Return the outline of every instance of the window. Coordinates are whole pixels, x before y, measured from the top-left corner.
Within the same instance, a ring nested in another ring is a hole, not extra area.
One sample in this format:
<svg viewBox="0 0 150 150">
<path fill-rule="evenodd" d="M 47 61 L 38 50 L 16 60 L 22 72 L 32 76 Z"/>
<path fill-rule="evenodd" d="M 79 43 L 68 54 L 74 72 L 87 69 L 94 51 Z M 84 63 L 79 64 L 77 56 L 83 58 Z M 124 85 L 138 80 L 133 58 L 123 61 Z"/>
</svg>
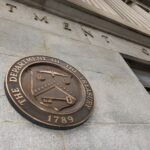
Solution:
<svg viewBox="0 0 150 150">
<path fill-rule="evenodd" d="M 125 60 L 130 67 L 133 71 L 141 83 L 142 83 L 145 88 L 149 93 L 150 95 L 150 61 L 146 61 L 138 59 L 137 58 L 126 55 L 122 54 L 124 55 L 122 55 Z"/>
</svg>

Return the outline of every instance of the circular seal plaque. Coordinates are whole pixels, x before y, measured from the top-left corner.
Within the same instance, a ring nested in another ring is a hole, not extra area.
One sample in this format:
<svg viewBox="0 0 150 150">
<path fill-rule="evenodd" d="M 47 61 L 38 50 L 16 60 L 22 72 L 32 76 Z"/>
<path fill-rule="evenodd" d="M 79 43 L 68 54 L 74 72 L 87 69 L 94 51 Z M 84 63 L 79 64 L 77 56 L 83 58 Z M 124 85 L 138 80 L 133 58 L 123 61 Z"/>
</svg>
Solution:
<svg viewBox="0 0 150 150">
<path fill-rule="evenodd" d="M 55 58 L 44 56 L 30 56 L 22 59 L 16 62 L 10 69 L 6 77 L 5 84 L 5 90 L 10 102 L 16 110 L 29 120 L 39 125 L 51 128 L 58 129 L 67 129 L 75 127 L 85 122 L 89 117 L 93 108 L 94 102 L 94 98 L 93 93 L 91 87 L 85 77 L 77 70 L 72 66 L 61 60 Z"/>
</svg>

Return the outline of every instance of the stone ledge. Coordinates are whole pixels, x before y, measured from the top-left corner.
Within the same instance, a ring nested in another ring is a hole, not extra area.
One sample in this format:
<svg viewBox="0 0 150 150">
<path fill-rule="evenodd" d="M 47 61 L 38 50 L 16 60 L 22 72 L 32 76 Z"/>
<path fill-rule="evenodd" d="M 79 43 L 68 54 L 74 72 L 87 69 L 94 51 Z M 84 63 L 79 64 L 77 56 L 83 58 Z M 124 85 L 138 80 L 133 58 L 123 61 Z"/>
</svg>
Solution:
<svg viewBox="0 0 150 150">
<path fill-rule="evenodd" d="M 98 15 L 85 9 L 81 8 L 70 3 L 65 0 L 31 0 L 33 1 L 27 0 L 13 0 L 24 4 L 25 4 L 29 6 L 37 8 L 62 17 L 75 21 L 80 23 L 94 28 L 108 33 L 119 37 L 138 44 L 148 47 L 150 47 L 150 41 L 149 43 L 150 37 L 148 34 L 137 30 L 110 19 L 103 16 Z"/>
</svg>

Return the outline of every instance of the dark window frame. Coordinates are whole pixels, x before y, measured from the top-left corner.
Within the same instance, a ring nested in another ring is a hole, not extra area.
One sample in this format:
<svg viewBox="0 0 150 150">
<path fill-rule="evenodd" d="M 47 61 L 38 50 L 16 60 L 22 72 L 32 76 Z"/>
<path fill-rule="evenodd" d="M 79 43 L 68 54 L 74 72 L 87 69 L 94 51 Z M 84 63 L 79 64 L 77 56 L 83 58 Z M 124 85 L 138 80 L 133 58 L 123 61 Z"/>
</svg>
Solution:
<svg viewBox="0 0 150 150">
<path fill-rule="evenodd" d="M 147 72 L 145 73 L 150 74 L 150 61 L 148 61 L 141 59 L 131 56 L 124 54 L 121 53 L 121 55 L 126 63 L 127 63 L 130 68 L 136 76 L 140 82 L 149 94 L 150 94 L 150 86 L 148 82 L 148 86 L 146 85 L 144 85 L 144 84 L 140 79 L 137 73 L 136 74 L 136 70 L 143 72 L 143 76 L 144 76 L 144 72 Z"/>
</svg>

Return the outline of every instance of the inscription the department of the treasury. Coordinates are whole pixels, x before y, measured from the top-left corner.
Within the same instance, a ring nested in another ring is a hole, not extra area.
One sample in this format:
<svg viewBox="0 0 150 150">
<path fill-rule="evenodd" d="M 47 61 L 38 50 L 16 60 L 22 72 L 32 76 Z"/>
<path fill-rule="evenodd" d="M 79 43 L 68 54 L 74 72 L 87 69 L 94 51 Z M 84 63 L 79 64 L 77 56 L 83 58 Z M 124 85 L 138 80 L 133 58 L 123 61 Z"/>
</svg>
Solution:
<svg viewBox="0 0 150 150">
<path fill-rule="evenodd" d="M 11 68 L 9 75 L 10 75 L 9 80 L 9 82 L 16 82 L 19 80 L 17 78 L 20 71 L 26 64 L 31 63 L 37 61 L 46 61 L 46 57 L 40 57 L 36 56 L 38 57 L 28 57 L 24 59 L 20 60 L 22 61 L 17 62 L 17 65 L 13 66 L 13 68 Z M 56 63 L 56 60 L 55 61 Z"/>
<path fill-rule="evenodd" d="M 89 111 L 92 107 L 94 102 L 94 96 L 91 88 L 87 80 L 83 77 L 80 78 L 80 79 L 85 88 L 87 96 L 87 100 L 85 104 L 85 108 L 86 106 Z"/>
<path fill-rule="evenodd" d="M 36 57 L 28 57 L 23 59 L 18 62 L 17 63 L 16 65 L 12 67 L 9 74 L 9 78 L 8 81 L 11 82 L 15 82 L 17 83 L 18 81 L 18 76 L 20 72 L 20 71 L 26 64 L 31 63 L 37 61 L 46 61 L 46 57 L 42 57 L 38 56 Z M 16 87 L 11 88 L 11 91 L 10 91 L 14 97 L 20 105 L 24 105 L 25 102 L 27 102 L 26 98 L 24 97 L 20 90 L 20 86 L 19 88 L 17 84 L 16 85 Z M 56 59 L 55 62 L 57 62 Z"/>
<path fill-rule="evenodd" d="M 20 87 L 14 87 L 16 88 L 11 88 L 11 90 L 12 94 L 20 105 L 24 105 L 25 102 L 27 102 L 26 98 L 24 97 L 19 88 Z"/>
</svg>

